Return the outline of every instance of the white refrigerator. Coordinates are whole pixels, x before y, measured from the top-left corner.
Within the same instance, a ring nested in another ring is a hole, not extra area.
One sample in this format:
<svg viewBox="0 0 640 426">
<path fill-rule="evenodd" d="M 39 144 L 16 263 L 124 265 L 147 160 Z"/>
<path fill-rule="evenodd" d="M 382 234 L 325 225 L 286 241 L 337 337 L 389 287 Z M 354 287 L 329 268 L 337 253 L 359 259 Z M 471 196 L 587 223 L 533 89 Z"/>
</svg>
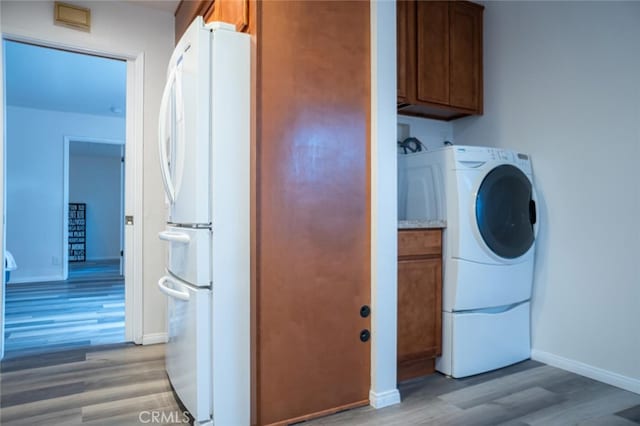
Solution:
<svg viewBox="0 0 640 426">
<path fill-rule="evenodd" d="M 236 32 L 234 26 L 222 23 L 205 24 L 200 16 L 190 26 L 175 48 L 169 63 L 167 80 L 160 106 L 159 123 L 159 145 L 160 167 L 168 204 L 167 228 L 158 235 L 169 246 L 164 276 L 158 282 L 159 289 L 167 296 L 168 318 L 168 342 L 166 346 L 166 370 L 176 394 L 195 419 L 195 424 L 249 425 L 250 421 L 250 86 L 250 40 L 248 35 Z"/>
</svg>

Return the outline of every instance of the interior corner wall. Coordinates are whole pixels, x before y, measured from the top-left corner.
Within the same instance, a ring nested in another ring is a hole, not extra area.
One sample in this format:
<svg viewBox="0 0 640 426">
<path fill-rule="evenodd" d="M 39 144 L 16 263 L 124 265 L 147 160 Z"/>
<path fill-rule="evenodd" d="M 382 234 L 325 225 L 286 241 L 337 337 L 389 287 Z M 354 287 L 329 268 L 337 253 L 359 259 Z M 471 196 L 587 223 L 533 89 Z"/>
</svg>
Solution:
<svg viewBox="0 0 640 426">
<path fill-rule="evenodd" d="M 122 192 L 121 171 L 121 161 L 120 156 L 87 155 L 70 155 L 69 162 L 69 202 L 86 203 L 86 261 L 105 260 L 119 260 L 121 247 L 121 196 Z"/>
<path fill-rule="evenodd" d="M 371 303 L 372 307 L 371 328 L 374 338 L 371 343 L 371 379 L 369 401 L 374 408 L 381 408 L 400 403 L 400 394 L 397 387 L 397 204 L 388 202 L 397 198 L 397 175 L 396 146 L 393 139 L 396 128 L 396 68 L 394 62 L 387 59 L 396 57 L 396 44 L 395 40 L 396 28 L 395 2 L 371 2 L 370 8 L 371 84 L 370 184 L 371 188 Z"/>
<path fill-rule="evenodd" d="M 6 247 L 13 255 L 18 266 L 11 276 L 11 282 L 29 282 L 63 280 L 63 260 L 66 247 L 63 240 L 64 208 L 63 190 L 64 180 L 64 136 L 75 136 L 125 140 L 125 120 L 121 118 L 43 110 L 9 106 L 6 109 L 6 215 Z"/>
<path fill-rule="evenodd" d="M 432 150 L 443 147 L 445 141 L 453 142 L 453 122 L 449 121 L 444 121 L 426 118 L 398 115 L 398 141 L 409 136 L 418 138 L 427 150 Z M 402 125 L 407 126 L 408 134 L 402 134 L 403 130 Z"/>
<path fill-rule="evenodd" d="M 640 249 L 640 168 L 637 164 L 640 152 L 640 2 L 500 2 L 486 2 L 484 32 L 485 116 L 456 120 L 453 126 L 456 143 L 496 146 L 531 154 L 537 192 L 540 225 L 537 242 L 532 314 L 532 346 L 537 358 L 640 392 Z"/>
<path fill-rule="evenodd" d="M 142 296 L 143 310 L 143 335 L 148 336 L 162 336 L 166 331 L 166 297 L 158 291 L 156 283 L 163 274 L 165 247 L 157 240 L 157 235 L 164 227 L 166 219 L 164 197 L 157 153 L 158 112 L 168 64 L 174 45 L 174 17 L 172 13 L 124 2 L 77 0 L 74 4 L 91 9 L 91 32 L 85 32 L 54 25 L 53 20 L 54 1 L 20 1 L 2 0 L 0 4 L 1 12 L 1 25 L 3 33 L 63 44 L 72 47 L 79 47 L 123 54 L 144 55 L 143 115 L 138 124 L 142 129 L 143 138 L 142 181 L 143 217 L 136 219 L 136 225 L 141 224 L 143 237 L 142 246 L 143 292 Z"/>
</svg>

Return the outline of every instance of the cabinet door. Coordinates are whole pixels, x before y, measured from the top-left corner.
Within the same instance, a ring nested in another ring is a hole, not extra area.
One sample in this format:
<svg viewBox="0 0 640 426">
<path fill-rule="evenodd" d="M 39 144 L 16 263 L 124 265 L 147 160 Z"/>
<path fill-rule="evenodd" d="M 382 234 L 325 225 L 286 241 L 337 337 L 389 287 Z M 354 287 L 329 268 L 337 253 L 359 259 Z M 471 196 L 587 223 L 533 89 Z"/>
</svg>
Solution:
<svg viewBox="0 0 640 426">
<path fill-rule="evenodd" d="M 451 106 L 468 109 L 481 113 L 482 83 L 482 7 L 468 2 L 451 2 L 450 7 L 449 23 L 450 27 L 450 102 Z"/>
<path fill-rule="evenodd" d="M 408 53 L 409 10 L 408 12 L 409 2 L 405 0 L 400 0 L 396 2 L 397 14 L 397 93 L 398 103 L 407 103 L 407 85 L 408 80 L 407 69 Z"/>
<path fill-rule="evenodd" d="M 398 265 L 398 359 L 399 363 L 422 359 L 431 359 L 441 354 L 441 315 L 442 311 L 441 294 L 441 258 L 432 258 L 431 259 L 401 260 Z"/>
<path fill-rule="evenodd" d="M 234 24 L 237 31 L 242 31 L 247 27 L 249 20 L 249 0 L 216 0 L 213 5 L 212 11 L 209 15 L 204 17 L 207 22 L 218 21 L 225 22 Z"/>
<path fill-rule="evenodd" d="M 449 104 L 449 2 L 429 1 L 417 1 L 416 6 L 416 44 L 417 64 L 415 77 L 417 81 L 417 97 L 419 101 Z"/>
</svg>

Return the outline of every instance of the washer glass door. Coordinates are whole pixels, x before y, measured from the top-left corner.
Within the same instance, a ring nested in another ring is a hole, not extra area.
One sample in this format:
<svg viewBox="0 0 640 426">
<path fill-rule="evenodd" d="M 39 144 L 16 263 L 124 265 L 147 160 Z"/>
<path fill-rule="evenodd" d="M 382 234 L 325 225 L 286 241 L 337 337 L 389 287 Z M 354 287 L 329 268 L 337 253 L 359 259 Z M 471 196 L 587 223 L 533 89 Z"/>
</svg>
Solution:
<svg viewBox="0 0 640 426">
<path fill-rule="evenodd" d="M 476 218 L 479 231 L 484 241 L 491 250 L 497 255 L 504 258 L 513 259 L 521 256 L 527 252 L 534 242 L 534 226 L 536 219 L 535 203 L 532 197 L 532 186 L 527 176 L 519 169 L 511 165 L 500 165 L 489 172 L 483 180 L 478 190 L 476 201 Z"/>
</svg>

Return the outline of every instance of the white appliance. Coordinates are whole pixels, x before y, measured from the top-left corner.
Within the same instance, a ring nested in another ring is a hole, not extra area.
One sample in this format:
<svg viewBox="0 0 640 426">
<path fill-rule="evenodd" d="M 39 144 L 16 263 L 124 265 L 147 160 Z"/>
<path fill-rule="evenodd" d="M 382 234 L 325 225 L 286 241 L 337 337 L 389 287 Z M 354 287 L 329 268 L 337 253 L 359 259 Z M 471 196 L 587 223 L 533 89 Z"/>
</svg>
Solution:
<svg viewBox="0 0 640 426">
<path fill-rule="evenodd" d="M 168 298 L 168 342 L 166 346 L 166 369 L 175 392 L 199 425 L 250 425 L 250 293 L 250 40 L 248 35 L 236 32 L 234 26 L 221 23 L 205 24 L 200 16 L 190 26 L 177 45 L 170 59 L 168 77 L 160 106 L 159 129 L 159 148 L 161 172 L 169 208 L 167 227 L 158 236 L 169 244 L 166 274 L 158 281 L 158 287 Z"/>
<path fill-rule="evenodd" d="M 399 219 L 433 219 L 446 220 L 447 226 L 443 234 L 443 341 L 442 356 L 436 360 L 436 369 L 452 377 L 464 377 L 503 367 L 530 358 L 530 301 L 533 277 L 535 239 L 537 232 L 536 207 L 531 164 L 528 155 L 494 148 L 463 146 L 453 146 L 435 150 L 399 156 Z"/>
</svg>

